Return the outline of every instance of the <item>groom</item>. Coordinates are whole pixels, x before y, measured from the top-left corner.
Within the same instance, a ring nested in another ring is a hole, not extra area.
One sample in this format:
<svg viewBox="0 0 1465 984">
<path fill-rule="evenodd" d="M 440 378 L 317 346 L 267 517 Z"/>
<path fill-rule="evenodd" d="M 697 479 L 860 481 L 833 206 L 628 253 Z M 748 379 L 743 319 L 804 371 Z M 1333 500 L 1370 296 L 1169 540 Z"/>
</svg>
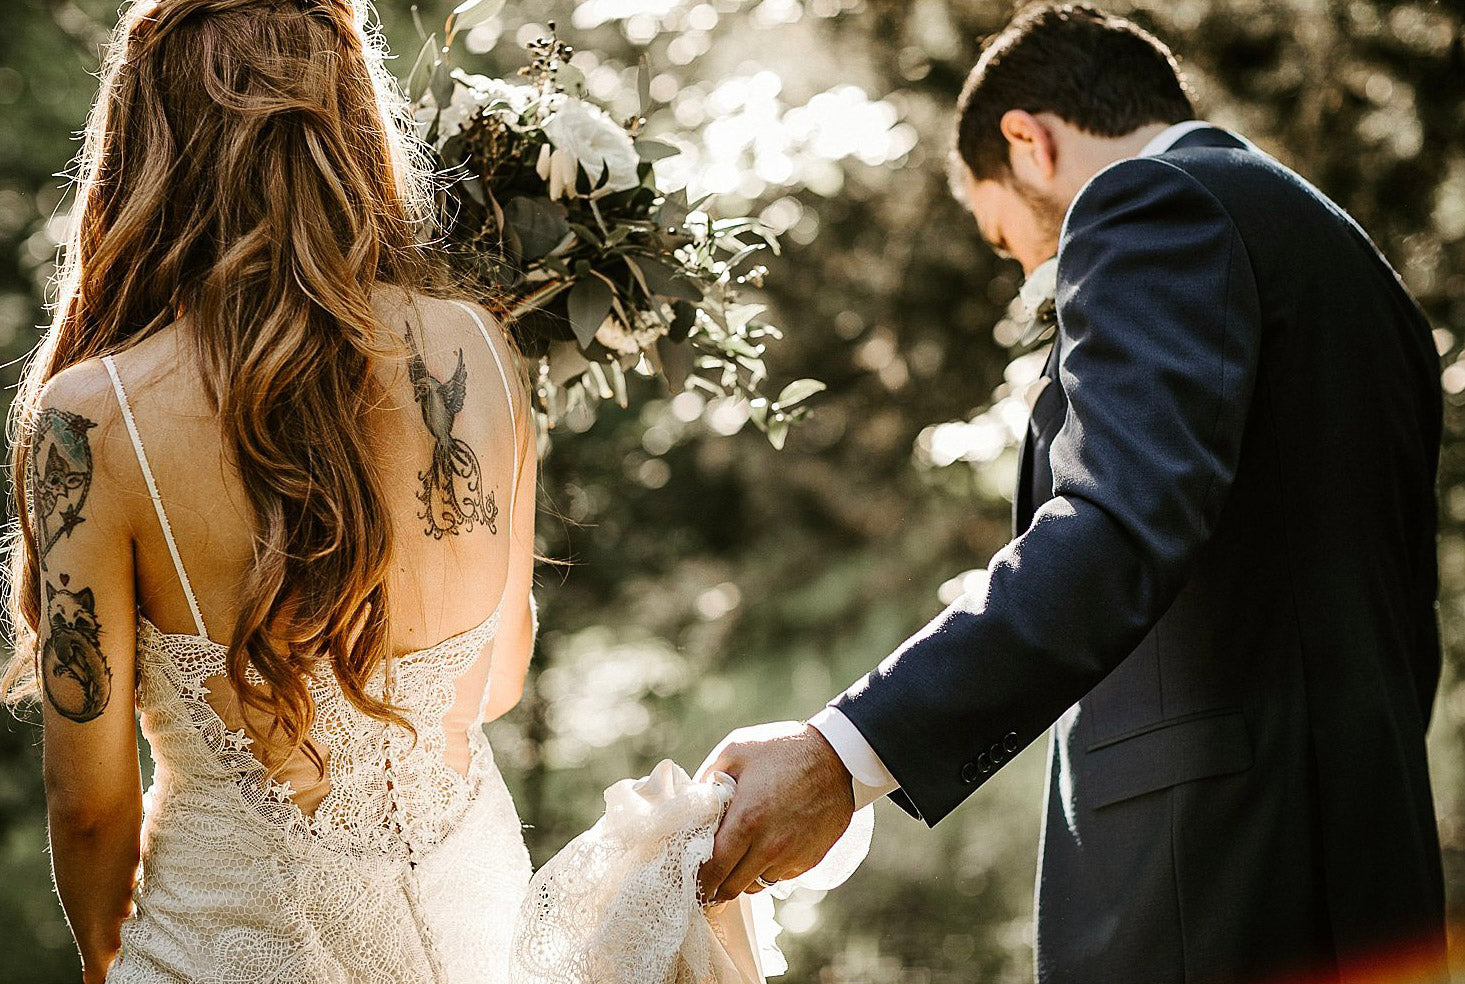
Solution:
<svg viewBox="0 0 1465 984">
<path fill-rule="evenodd" d="M 1028 271 L 1058 255 L 1057 333 L 1023 448 L 1013 540 L 992 558 L 985 588 L 958 601 L 807 723 L 735 731 L 708 762 L 740 782 L 701 882 L 710 897 L 726 899 L 802 872 L 829 848 L 859 803 L 887 793 L 911 815 L 934 825 L 1052 725 L 1049 784 L 1037 894 L 1037 977 L 1041 982 L 1368 981 L 1444 979 L 1442 878 L 1424 740 L 1441 663 L 1436 619 L 1435 474 L 1442 422 L 1437 356 L 1427 321 L 1363 231 L 1317 190 L 1239 137 L 1197 121 L 1167 48 L 1134 25 L 1086 6 L 1029 7 L 986 47 L 961 96 L 957 124 L 958 183 L 985 239 Z"/>
</svg>

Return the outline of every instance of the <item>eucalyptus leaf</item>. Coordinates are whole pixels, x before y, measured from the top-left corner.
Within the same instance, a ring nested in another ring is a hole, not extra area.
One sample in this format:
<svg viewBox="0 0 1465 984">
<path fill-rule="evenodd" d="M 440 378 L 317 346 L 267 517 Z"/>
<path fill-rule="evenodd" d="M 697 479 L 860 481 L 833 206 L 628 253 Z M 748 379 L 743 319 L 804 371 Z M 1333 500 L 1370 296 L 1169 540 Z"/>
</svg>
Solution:
<svg viewBox="0 0 1465 984">
<path fill-rule="evenodd" d="M 577 98 L 583 97 L 586 90 L 586 81 L 584 73 L 577 67 L 571 64 L 564 63 L 557 68 L 555 74 L 556 81 L 564 91 Z"/>
<path fill-rule="evenodd" d="M 676 301 L 673 305 L 674 316 L 670 327 L 668 336 L 672 342 L 681 342 L 686 340 L 696 320 L 697 308 L 691 303 L 684 301 Z"/>
<path fill-rule="evenodd" d="M 456 32 L 468 31 L 498 14 L 506 6 L 506 0 L 465 0 L 452 10 L 453 27 Z"/>
<path fill-rule="evenodd" d="M 569 227 L 580 239 L 583 242 L 590 245 L 600 245 L 601 237 L 596 231 L 583 224 L 575 222 L 570 222 Z"/>
<path fill-rule="evenodd" d="M 683 226 L 691 210 L 684 188 L 665 196 L 661 205 L 657 210 L 656 217 L 657 224 L 664 229 L 678 229 Z"/>
<path fill-rule="evenodd" d="M 440 59 L 434 63 L 430 83 L 430 87 L 434 102 L 440 108 L 446 108 L 451 104 L 454 88 L 456 84 L 452 78 L 450 68 L 447 62 Z"/>
<path fill-rule="evenodd" d="M 482 180 L 475 174 L 459 182 L 459 186 L 475 201 L 481 205 L 486 205 L 486 198 Z"/>
<path fill-rule="evenodd" d="M 785 409 L 799 403 L 827 389 L 826 384 L 821 381 L 810 378 L 802 378 L 789 383 L 781 392 L 777 400 L 777 404 L 780 409 Z"/>
<path fill-rule="evenodd" d="M 641 256 L 638 260 L 648 288 L 651 293 L 661 296 L 690 301 L 701 301 L 704 295 L 697 286 L 659 259 Z"/>
<path fill-rule="evenodd" d="M 576 282 L 568 297 L 568 312 L 572 330 L 582 347 L 588 347 L 595 339 L 596 333 L 611 309 L 613 293 L 609 286 L 594 276 Z"/>
<path fill-rule="evenodd" d="M 647 139 L 636 140 L 634 146 L 642 162 L 653 162 L 675 156 L 681 153 L 680 149 L 672 145 L 659 141 Z"/>
<path fill-rule="evenodd" d="M 408 75 L 408 96 L 413 103 L 419 102 L 428 89 L 437 48 L 437 39 L 435 33 L 427 37 Z"/>
<path fill-rule="evenodd" d="M 649 297 L 653 293 L 644 273 L 637 259 L 628 254 L 621 257 L 644 293 Z"/>
<path fill-rule="evenodd" d="M 650 85 L 651 79 L 648 56 L 643 52 L 638 61 L 638 81 L 639 115 L 644 116 L 648 113 L 651 101 Z"/>
<path fill-rule="evenodd" d="M 505 223 L 513 228 L 518 236 L 524 261 L 532 261 L 543 258 L 558 245 L 570 231 L 562 206 L 542 197 L 519 196 L 509 200 L 504 207 Z"/>
</svg>

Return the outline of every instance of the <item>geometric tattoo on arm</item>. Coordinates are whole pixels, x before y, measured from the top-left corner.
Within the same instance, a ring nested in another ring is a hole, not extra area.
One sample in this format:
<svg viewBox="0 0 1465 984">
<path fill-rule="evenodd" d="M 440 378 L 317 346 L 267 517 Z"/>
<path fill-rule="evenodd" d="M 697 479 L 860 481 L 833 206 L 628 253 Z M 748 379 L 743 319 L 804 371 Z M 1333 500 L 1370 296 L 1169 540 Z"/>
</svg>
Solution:
<svg viewBox="0 0 1465 984">
<path fill-rule="evenodd" d="M 93 461 L 87 433 L 96 423 L 80 415 L 53 408 L 40 410 L 29 449 L 26 480 L 36 521 L 39 549 L 39 560 L 43 560 L 50 549 L 62 536 L 68 536 L 85 518 L 81 514 L 92 480 Z"/>
<path fill-rule="evenodd" d="M 73 592 L 64 588 L 70 577 L 63 573 L 60 577 L 63 588 L 58 588 L 47 579 L 46 588 L 48 633 L 42 652 L 42 672 L 45 692 L 50 703 L 59 714 L 80 724 L 98 717 L 105 710 L 111 695 L 111 673 L 99 644 L 99 623 L 95 612 L 93 591 L 89 587 Z"/>
<path fill-rule="evenodd" d="M 406 326 L 406 337 L 410 350 L 408 370 L 422 418 L 433 439 L 431 464 L 417 475 L 422 486 L 417 495 L 424 508 L 417 517 L 426 521 L 425 534 L 439 540 L 445 535 L 471 531 L 479 522 L 495 534 L 498 511 L 492 490 L 484 493 L 482 473 L 476 454 L 466 442 L 452 435 L 452 425 L 465 404 L 467 374 L 462 349 L 458 350 L 457 368 L 451 378 L 444 383 L 429 372 L 409 322 Z"/>
</svg>

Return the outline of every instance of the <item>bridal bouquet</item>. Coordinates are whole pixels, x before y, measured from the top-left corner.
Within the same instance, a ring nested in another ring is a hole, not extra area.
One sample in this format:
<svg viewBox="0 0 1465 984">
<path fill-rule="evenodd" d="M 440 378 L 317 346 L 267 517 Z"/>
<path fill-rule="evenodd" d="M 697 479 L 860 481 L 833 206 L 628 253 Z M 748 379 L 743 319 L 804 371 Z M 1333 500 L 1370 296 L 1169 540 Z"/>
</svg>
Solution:
<svg viewBox="0 0 1465 984">
<path fill-rule="evenodd" d="M 500 11 L 505 0 L 465 0 L 446 21 L 444 42 L 428 37 L 407 82 L 420 132 L 436 153 L 447 180 L 440 202 L 448 250 L 462 273 L 480 286 L 483 301 L 500 312 L 526 356 L 537 361 L 536 404 L 550 426 L 577 406 L 592 409 L 600 399 L 627 403 L 627 373 L 663 377 L 674 392 L 686 387 L 749 400 L 751 420 L 780 448 L 806 400 L 825 387 L 818 380 L 798 379 L 772 397 L 763 391 L 768 375 L 763 358 L 766 343 L 781 333 L 761 319 L 763 307 L 744 298 L 747 288 L 760 286 L 765 270 L 749 262 L 761 250 L 777 251 L 777 241 L 752 217 L 713 218 L 713 202 L 691 202 L 684 191 L 664 192 L 657 184 L 653 163 L 678 151 L 641 135 L 642 115 L 620 123 L 586 97 L 583 74 L 569 62 L 574 50 L 553 36 L 527 45 L 532 59 L 517 82 L 494 79 L 452 68 L 447 59 L 454 37 Z M 644 63 L 640 89 L 643 114 L 650 100 Z"/>
</svg>

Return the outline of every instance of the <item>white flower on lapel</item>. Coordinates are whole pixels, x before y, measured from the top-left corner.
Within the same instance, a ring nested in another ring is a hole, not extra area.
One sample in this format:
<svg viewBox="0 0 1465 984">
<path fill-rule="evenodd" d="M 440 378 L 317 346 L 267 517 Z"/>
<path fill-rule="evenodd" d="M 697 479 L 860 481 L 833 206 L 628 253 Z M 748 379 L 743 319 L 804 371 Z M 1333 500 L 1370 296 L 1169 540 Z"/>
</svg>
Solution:
<svg viewBox="0 0 1465 984">
<path fill-rule="evenodd" d="M 1029 323 L 1019 340 L 1019 345 L 1026 346 L 1033 344 L 1050 328 L 1057 324 L 1056 301 L 1058 263 L 1055 256 L 1040 264 L 1025 280 L 1019 292 L 1019 301 L 1026 311 Z"/>
<path fill-rule="evenodd" d="M 1053 257 L 1040 264 L 1025 280 L 1019 292 L 1019 297 L 1030 315 L 1035 315 L 1045 302 L 1051 302 L 1056 299 L 1057 281 L 1057 258 Z"/>
<path fill-rule="evenodd" d="M 628 133 L 601 109 L 578 99 L 566 97 L 558 101 L 553 114 L 543 123 L 543 131 L 555 148 L 556 156 L 562 151 L 567 159 L 579 165 L 594 184 L 608 166 L 609 174 L 606 184 L 596 191 L 595 197 L 637 187 L 641 183 L 638 174 L 639 156 Z M 574 182 L 572 178 L 566 183 L 573 194 Z"/>
</svg>

